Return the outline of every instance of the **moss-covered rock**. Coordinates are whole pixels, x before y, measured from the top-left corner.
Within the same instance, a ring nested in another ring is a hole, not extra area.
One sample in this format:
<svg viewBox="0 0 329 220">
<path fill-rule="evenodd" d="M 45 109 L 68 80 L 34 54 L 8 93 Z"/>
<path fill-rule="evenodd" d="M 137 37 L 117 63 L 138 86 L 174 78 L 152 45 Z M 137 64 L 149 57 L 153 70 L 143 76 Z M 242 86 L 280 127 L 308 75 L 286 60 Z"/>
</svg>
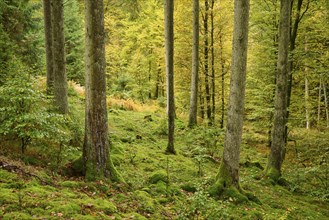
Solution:
<svg viewBox="0 0 329 220">
<path fill-rule="evenodd" d="M 168 179 L 167 175 L 165 171 L 158 171 L 153 173 L 152 173 L 150 177 L 149 178 L 148 182 L 152 184 L 155 184 L 160 181 L 167 183 L 168 183 Z"/>
<path fill-rule="evenodd" d="M 154 213 L 156 206 L 155 202 L 147 192 L 143 191 L 135 191 L 135 196 L 136 200 L 138 200 L 140 204 L 140 210 L 143 211 L 150 213 Z"/>
<path fill-rule="evenodd" d="M 184 191 L 193 193 L 197 191 L 197 189 L 195 185 L 192 183 L 188 182 L 184 184 L 181 186 L 181 189 L 185 190 Z"/>
</svg>

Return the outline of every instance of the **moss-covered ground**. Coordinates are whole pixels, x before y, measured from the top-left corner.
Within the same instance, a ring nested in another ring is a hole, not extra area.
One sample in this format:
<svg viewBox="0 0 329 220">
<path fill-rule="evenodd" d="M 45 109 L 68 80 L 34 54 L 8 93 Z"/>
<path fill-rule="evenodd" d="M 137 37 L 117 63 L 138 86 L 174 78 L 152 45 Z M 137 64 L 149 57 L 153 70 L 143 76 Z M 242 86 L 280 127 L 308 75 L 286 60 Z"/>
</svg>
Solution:
<svg viewBox="0 0 329 220">
<path fill-rule="evenodd" d="M 132 103 L 129 110 L 123 106 L 112 107 L 109 111 L 109 124 L 112 147 L 111 151 L 113 163 L 127 184 L 108 183 L 104 181 L 86 182 L 81 177 L 75 176 L 69 170 L 68 164 L 81 156 L 81 148 L 67 146 L 59 153 L 59 149 L 30 146 L 24 156 L 17 157 L 19 149 L 14 143 L 2 141 L 0 161 L 15 165 L 28 173 L 32 173 L 45 181 L 17 172 L 11 172 L 0 168 L 0 219 L 302 219 L 329 220 L 329 133 L 324 131 L 308 131 L 301 129 L 292 131 L 283 168 L 284 184 L 276 184 L 265 178 L 262 167 L 266 166 L 268 150 L 266 146 L 266 133 L 259 131 L 246 122 L 241 155 L 240 183 L 242 188 L 256 196 L 260 201 L 238 201 L 236 197 L 228 191 L 221 199 L 209 197 L 208 188 L 213 183 L 220 164 L 224 132 L 215 128 L 198 127 L 194 129 L 188 129 L 184 117 L 179 116 L 176 121 L 175 146 L 178 155 L 166 155 L 166 129 L 165 110 L 160 108 L 145 106 L 135 111 Z M 73 104 L 76 118 L 83 122 L 83 100 L 76 100 Z M 77 129 L 75 134 L 78 140 L 82 133 Z"/>
</svg>

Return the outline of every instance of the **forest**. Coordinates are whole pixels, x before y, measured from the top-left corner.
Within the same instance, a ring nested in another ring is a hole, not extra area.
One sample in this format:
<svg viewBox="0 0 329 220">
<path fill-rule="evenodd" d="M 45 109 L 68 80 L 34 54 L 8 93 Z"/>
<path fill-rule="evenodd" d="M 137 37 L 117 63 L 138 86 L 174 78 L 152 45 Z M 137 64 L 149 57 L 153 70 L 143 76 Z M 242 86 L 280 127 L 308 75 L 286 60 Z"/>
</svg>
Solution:
<svg viewBox="0 0 329 220">
<path fill-rule="evenodd" d="M 329 0 L 94 0 L 0 0 L 0 219 L 186 219 L 238 219 L 273 220 L 306 219 L 329 220 Z"/>
</svg>

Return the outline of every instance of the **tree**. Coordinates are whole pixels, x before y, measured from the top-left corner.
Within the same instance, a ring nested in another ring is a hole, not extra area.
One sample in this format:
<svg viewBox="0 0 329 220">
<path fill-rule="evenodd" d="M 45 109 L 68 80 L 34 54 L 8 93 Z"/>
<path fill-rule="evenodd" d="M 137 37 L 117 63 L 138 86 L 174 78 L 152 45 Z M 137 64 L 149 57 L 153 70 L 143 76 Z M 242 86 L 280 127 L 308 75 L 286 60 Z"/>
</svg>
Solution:
<svg viewBox="0 0 329 220">
<path fill-rule="evenodd" d="M 249 10 L 250 5 L 249 0 L 235 0 L 234 5 L 234 24 L 233 43 L 232 66 L 229 101 L 227 120 L 227 126 L 225 136 L 223 158 L 219 170 L 214 188 L 213 194 L 219 194 L 226 188 L 232 187 L 240 191 L 241 191 L 239 184 L 239 166 L 240 148 L 242 135 L 244 111 L 245 89 L 247 58 L 248 34 Z"/>
<path fill-rule="evenodd" d="M 64 114 L 68 113 L 68 102 L 67 98 L 68 94 L 67 83 L 67 78 L 65 68 L 65 51 L 64 28 L 64 12 L 63 8 L 64 8 L 63 0 L 57 0 L 59 1 L 52 0 L 52 9 L 51 13 L 52 17 L 52 24 L 53 46 L 53 61 L 54 69 L 53 67 L 54 75 L 54 89 L 55 103 L 60 113 Z"/>
<path fill-rule="evenodd" d="M 193 37 L 192 58 L 192 65 L 191 86 L 190 102 L 189 121 L 189 127 L 192 127 L 197 124 L 197 109 L 198 89 L 198 85 L 199 57 L 199 0 L 194 0 L 193 3 Z"/>
<path fill-rule="evenodd" d="M 287 119 L 287 101 L 288 79 L 288 59 L 289 41 L 290 19 L 290 1 L 281 0 L 280 11 L 279 40 L 278 38 L 278 53 L 277 70 L 276 83 L 275 106 L 273 125 L 271 141 L 271 151 L 268 160 L 266 171 L 266 175 L 275 181 L 279 179 L 281 175 L 281 167 L 284 159 L 285 151 L 285 134 Z"/>
<path fill-rule="evenodd" d="M 105 56 L 105 41 L 103 5 L 103 0 L 85 0 L 85 60 L 86 75 L 85 84 L 86 91 L 85 110 L 85 133 L 83 149 L 83 159 L 85 178 L 88 180 L 104 179 L 109 178 L 114 181 L 121 181 L 121 180 L 113 166 L 110 157 L 110 147 L 108 137 L 108 122 L 106 98 L 106 82 L 105 69 L 106 65 Z"/>
<path fill-rule="evenodd" d="M 53 92 L 54 74 L 53 67 L 54 69 L 53 60 L 53 53 L 52 49 L 53 47 L 52 26 L 51 9 L 51 0 L 43 0 L 44 18 L 44 22 L 45 42 L 46 56 L 46 60 L 47 74 L 46 72 L 47 80 L 47 93 L 49 93 L 49 94 Z"/>
<path fill-rule="evenodd" d="M 167 103 L 168 125 L 168 143 L 167 147 L 166 152 L 172 154 L 176 154 L 174 147 L 174 131 L 175 127 L 174 123 L 175 117 L 175 112 L 174 89 L 174 34 L 173 25 L 174 19 L 173 21 L 174 9 L 174 0 L 165 0 L 164 8 L 165 22 L 165 39 L 166 59 L 166 63 L 167 85 Z"/>
</svg>

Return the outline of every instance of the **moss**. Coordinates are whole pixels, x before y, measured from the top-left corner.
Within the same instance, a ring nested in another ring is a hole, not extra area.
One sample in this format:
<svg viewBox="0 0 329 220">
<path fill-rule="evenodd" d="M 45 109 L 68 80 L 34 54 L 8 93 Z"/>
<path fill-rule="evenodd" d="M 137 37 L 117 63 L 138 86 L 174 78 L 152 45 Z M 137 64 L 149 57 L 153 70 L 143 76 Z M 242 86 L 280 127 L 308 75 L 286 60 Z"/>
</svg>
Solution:
<svg viewBox="0 0 329 220">
<path fill-rule="evenodd" d="M 14 203 L 18 202 L 18 195 L 15 193 L 14 193 L 12 189 L 0 188 L 0 205 L 4 204 L 13 203 Z"/>
<path fill-rule="evenodd" d="M 16 220 L 14 219 L 20 220 L 22 219 L 27 220 L 32 219 L 34 218 L 30 215 L 22 212 L 12 212 L 4 214 L 3 219 L 4 220 Z"/>
<path fill-rule="evenodd" d="M 168 183 L 168 179 L 167 175 L 165 171 L 159 171 L 152 173 L 148 180 L 149 183 L 154 184 L 155 184 L 160 181 L 167 183 Z"/>
<path fill-rule="evenodd" d="M 66 203 L 62 201 L 54 201 L 56 202 L 51 202 L 50 205 L 52 208 L 48 211 L 56 213 L 62 213 L 64 217 L 70 217 L 75 214 L 77 214 L 81 212 L 81 208 L 79 205 L 72 202 L 73 203 Z"/>
<path fill-rule="evenodd" d="M 266 172 L 266 176 L 272 180 L 276 183 L 277 183 L 279 179 L 281 176 L 281 175 L 280 171 L 273 167 L 267 167 Z"/>
<path fill-rule="evenodd" d="M 110 174 L 110 180 L 114 182 L 121 183 L 125 183 L 125 180 L 124 179 L 119 172 L 118 172 L 113 163 L 111 157 L 108 158 L 107 169 L 109 170 Z"/>
<path fill-rule="evenodd" d="M 127 219 L 140 220 L 147 220 L 147 218 L 135 212 L 130 213 L 126 214 L 124 216 L 125 218 L 123 219 Z"/>
<path fill-rule="evenodd" d="M 94 199 L 87 197 L 83 197 L 83 198 L 75 200 L 74 201 L 75 203 L 80 205 L 84 209 L 88 209 L 100 211 L 104 212 L 106 214 L 111 214 L 117 211 L 117 209 L 115 205 L 111 202 L 107 200 L 101 199 L 100 198 Z"/>
<path fill-rule="evenodd" d="M 138 208 L 142 211 L 144 211 L 150 213 L 154 213 L 156 206 L 154 201 L 148 193 L 144 191 L 135 191 L 135 197 L 140 203 L 140 207 Z"/>
<path fill-rule="evenodd" d="M 73 181 L 64 181 L 59 184 L 63 187 L 71 188 L 75 189 L 81 186 L 81 182 Z"/>
</svg>

